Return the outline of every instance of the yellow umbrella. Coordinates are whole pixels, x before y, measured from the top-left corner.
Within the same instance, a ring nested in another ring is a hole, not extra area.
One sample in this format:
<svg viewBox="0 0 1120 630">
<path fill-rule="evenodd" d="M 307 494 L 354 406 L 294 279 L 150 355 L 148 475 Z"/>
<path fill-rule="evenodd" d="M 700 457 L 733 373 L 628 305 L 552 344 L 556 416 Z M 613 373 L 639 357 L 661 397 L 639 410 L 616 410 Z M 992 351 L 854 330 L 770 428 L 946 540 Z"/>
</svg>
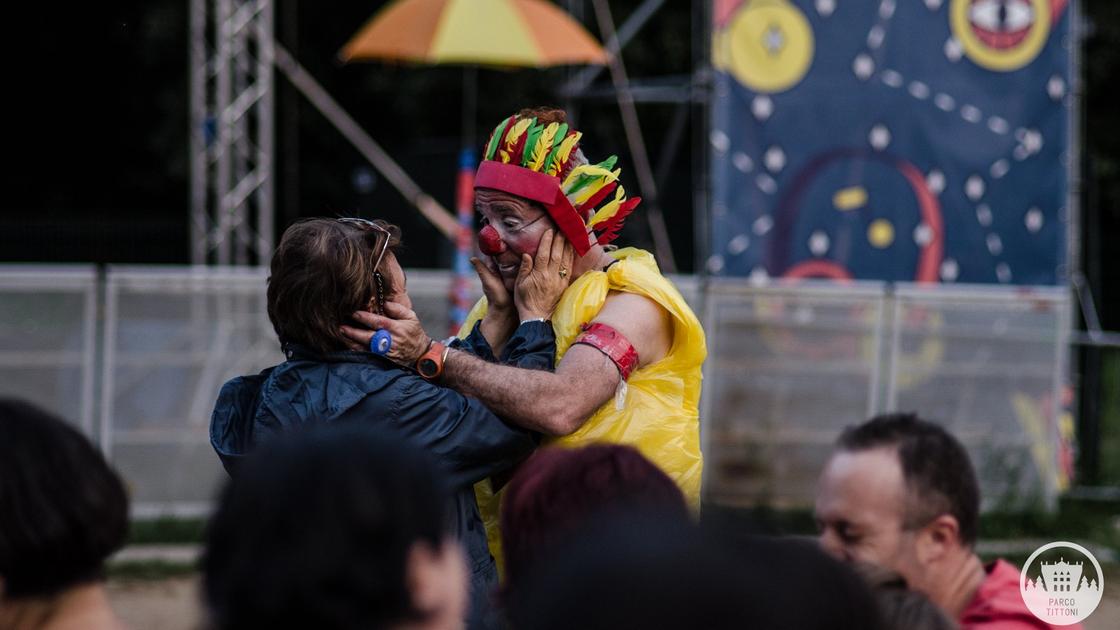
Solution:
<svg viewBox="0 0 1120 630">
<path fill-rule="evenodd" d="M 456 278 L 452 288 L 452 332 L 456 331 L 471 305 L 469 283 L 470 267 L 467 261 L 473 246 L 473 185 L 475 142 L 474 116 L 477 93 L 476 66 L 510 67 L 541 67 L 572 64 L 607 64 L 608 54 L 581 25 L 553 4 L 543 0 L 394 0 L 378 12 L 352 37 L 339 54 L 343 61 L 384 60 L 431 64 L 462 64 L 468 66 L 464 74 L 463 127 L 464 148 L 460 160 L 460 174 L 458 179 L 457 212 L 459 227 L 455 268 Z"/>
<path fill-rule="evenodd" d="M 572 64 L 607 64 L 607 53 L 581 25 L 552 3 L 541 0 L 395 0 L 384 7 L 349 41 L 340 53 L 342 60 L 381 59 L 433 64 L 472 64 L 476 65 L 538 67 Z"/>
</svg>

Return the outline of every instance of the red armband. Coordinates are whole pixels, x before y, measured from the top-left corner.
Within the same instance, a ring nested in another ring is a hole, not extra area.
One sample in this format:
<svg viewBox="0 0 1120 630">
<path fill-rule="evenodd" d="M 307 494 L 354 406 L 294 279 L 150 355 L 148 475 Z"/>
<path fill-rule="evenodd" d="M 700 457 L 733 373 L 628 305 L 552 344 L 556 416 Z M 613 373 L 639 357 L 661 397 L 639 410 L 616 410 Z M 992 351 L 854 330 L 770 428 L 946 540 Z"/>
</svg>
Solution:
<svg viewBox="0 0 1120 630">
<path fill-rule="evenodd" d="M 625 382 L 639 363 L 639 357 L 636 350 L 626 337 L 609 325 L 598 323 L 591 323 L 582 325 L 582 332 L 573 343 L 589 345 L 599 350 L 614 362 L 622 377 Z"/>
</svg>

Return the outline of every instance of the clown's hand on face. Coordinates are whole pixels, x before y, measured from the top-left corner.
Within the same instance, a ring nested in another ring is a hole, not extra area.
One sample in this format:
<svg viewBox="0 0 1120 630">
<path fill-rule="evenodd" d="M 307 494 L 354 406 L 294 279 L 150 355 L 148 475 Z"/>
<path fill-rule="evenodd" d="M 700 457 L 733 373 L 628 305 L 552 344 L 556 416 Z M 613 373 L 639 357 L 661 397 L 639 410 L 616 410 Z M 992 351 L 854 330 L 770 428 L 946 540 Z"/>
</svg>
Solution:
<svg viewBox="0 0 1120 630">
<path fill-rule="evenodd" d="M 561 296 L 570 283 L 575 251 L 567 240 L 550 229 L 542 236 L 535 255 L 523 254 L 519 271 L 515 284 L 514 301 L 521 321 L 549 318 Z"/>
<path fill-rule="evenodd" d="M 480 331 L 496 356 L 501 354 L 502 348 L 517 327 L 519 320 L 511 291 L 506 288 L 496 269 L 492 268 L 492 263 L 484 262 L 477 258 L 472 257 L 470 261 L 481 281 L 483 292 L 489 307 L 480 324 Z"/>
<path fill-rule="evenodd" d="M 480 330 L 496 355 L 500 355 L 504 344 L 520 323 L 529 320 L 548 319 L 564 291 L 571 283 L 575 254 L 575 250 L 567 240 L 550 229 L 542 235 L 534 254 L 522 253 L 512 292 L 508 289 L 502 276 L 493 266 L 493 262 L 485 263 L 474 257 L 471 262 L 479 276 L 488 305 L 487 312 L 480 324 Z M 493 246 L 484 249 L 493 252 Z"/>
</svg>

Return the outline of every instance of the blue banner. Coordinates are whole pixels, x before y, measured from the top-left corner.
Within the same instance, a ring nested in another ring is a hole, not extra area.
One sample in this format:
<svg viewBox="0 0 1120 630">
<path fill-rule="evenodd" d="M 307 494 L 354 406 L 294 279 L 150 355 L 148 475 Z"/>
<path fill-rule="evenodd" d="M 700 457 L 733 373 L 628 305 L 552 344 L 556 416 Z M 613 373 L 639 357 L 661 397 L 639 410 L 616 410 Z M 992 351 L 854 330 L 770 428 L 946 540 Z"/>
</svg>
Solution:
<svg viewBox="0 0 1120 630">
<path fill-rule="evenodd" d="M 1064 0 L 718 0 L 714 2 L 713 65 L 716 70 L 710 136 L 712 160 L 711 248 L 706 268 L 715 275 L 1050 285 L 1065 281 L 1070 105 L 1070 9 Z"/>
</svg>

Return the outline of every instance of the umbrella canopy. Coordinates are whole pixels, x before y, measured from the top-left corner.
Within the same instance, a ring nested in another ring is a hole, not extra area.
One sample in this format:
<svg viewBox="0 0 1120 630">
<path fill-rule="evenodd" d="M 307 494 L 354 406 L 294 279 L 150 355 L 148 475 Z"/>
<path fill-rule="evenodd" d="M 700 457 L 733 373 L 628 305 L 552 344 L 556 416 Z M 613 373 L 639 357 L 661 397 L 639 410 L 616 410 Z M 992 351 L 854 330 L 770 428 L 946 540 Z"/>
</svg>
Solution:
<svg viewBox="0 0 1120 630">
<path fill-rule="evenodd" d="M 581 25 L 556 6 L 543 0 L 395 0 L 378 12 L 346 45 L 339 55 L 345 61 L 372 59 L 406 61 L 415 63 L 537 67 L 572 64 L 606 64 L 607 53 Z"/>
</svg>

